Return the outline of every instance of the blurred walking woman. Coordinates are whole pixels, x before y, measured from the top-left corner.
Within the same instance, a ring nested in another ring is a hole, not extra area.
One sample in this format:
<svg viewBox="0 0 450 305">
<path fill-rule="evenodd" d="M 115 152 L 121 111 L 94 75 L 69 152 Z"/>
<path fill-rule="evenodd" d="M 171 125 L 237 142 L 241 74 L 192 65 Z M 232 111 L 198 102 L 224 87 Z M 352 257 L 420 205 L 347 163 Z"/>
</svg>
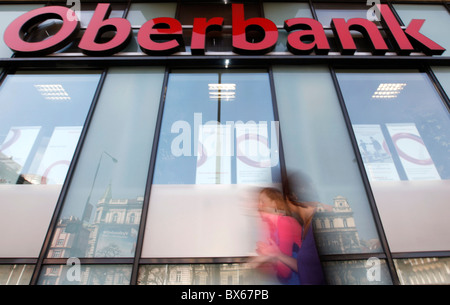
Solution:
<svg viewBox="0 0 450 305">
<path fill-rule="evenodd" d="M 299 278 L 296 271 L 281 261 L 275 259 L 276 255 L 282 255 L 290 258 L 296 260 L 298 252 L 301 246 L 301 228 L 296 219 L 290 216 L 290 211 L 284 198 L 282 192 L 274 188 L 263 188 L 259 194 L 259 198 L 258 209 L 262 219 L 268 225 L 269 231 L 269 237 L 267 241 L 263 242 L 258 242 L 256 251 L 260 256 L 253 260 L 253 263 L 257 263 L 272 262 L 278 279 L 282 284 L 295 285 L 299 285 Z"/>
</svg>

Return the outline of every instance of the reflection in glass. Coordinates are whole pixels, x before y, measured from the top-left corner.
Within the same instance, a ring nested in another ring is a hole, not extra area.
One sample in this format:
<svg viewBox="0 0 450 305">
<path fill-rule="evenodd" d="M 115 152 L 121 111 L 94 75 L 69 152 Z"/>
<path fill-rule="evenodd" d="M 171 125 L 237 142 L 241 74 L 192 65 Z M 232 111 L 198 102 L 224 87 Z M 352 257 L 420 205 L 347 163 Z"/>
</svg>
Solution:
<svg viewBox="0 0 450 305">
<path fill-rule="evenodd" d="M 359 18 L 368 19 L 372 16 L 373 10 L 369 11 L 374 5 L 368 5 L 361 3 L 315 3 L 314 6 L 318 19 L 321 24 L 326 27 L 330 26 L 331 20 L 334 18 L 343 18 L 346 20 L 353 18 Z"/>
<path fill-rule="evenodd" d="M 157 115 L 164 72 L 161 68 L 118 68 L 109 70 L 86 137 L 77 167 L 74 173 L 48 253 L 48 257 L 133 257 L 140 220 L 156 119 Z"/>
<path fill-rule="evenodd" d="M 170 17 L 175 18 L 176 3 L 132 3 L 129 10 L 127 14 L 127 18 L 130 22 L 133 27 L 138 27 L 142 26 L 145 22 L 154 18 L 161 17 Z"/>
<path fill-rule="evenodd" d="M 40 250 L 48 225 L 74 153 L 100 78 L 99 72 L 74 71 L 70 73 L 42 72 L 27 72 L 23 71 L 6 77 L 0 88 L 0 106 L 2 110 L 0 116 L 0 205 L 2 212 L 0 216 L 0 232 L 10 232 L 0 235 L 0 255 L 8 257 L 36 257 Z M 13 233 L 16 238 L 9 238 Z"/>
<path fill-rule="evenodd" d="M 131 277 L 131 266 L 127 265 L 75 265 L 71 266 L 65 265 L 47 265 L 42 268 L 42 274 L 39 279 L 38 285 L 129 285 Z M 79 268 L 79 269 L 75 270 L 72 268 Z"/>
<path fill-rule="evenodd" d="M 280 182 L 277 135 L 278 128 L 274 118 L 268 72 L 261 70 L 224 70 L 190 71 L 177 70 L 170 73 L 168 85 L 150 201 L 149 215 L 144 244 L 143 257 L 245 256 L 254 253 L 257 230 L 254 188 Z"/>
<path fill-rule="evenodd" d="M 34 268 L 34 265 L 0 265 L 0 285 L 28 285 L 30 282 Z"/>
<path fill-rule="evenodd" d="M 331 285 L 392 285 L 392 282 L 388 268 L 385 260 L 381 260 L 376 258 L 369 258 L 368 260 L 362 261 L 348 261 L 324 262 L 323 264 L 328 284 Z"/>
<path fill-rule="evenodd" d="M 264 11 L 264 17 L 274 22 L 276 25 L 283 26 L 285 20 L 293 18 L 312 18 L 311 10 L 308 3 L 287 3 L 289 2 L 281 3 L 272 3 L 263 3 Z"/>
<path fill-rule="evenodd" d="M 263 273 L 245 264 L 236 263 L 234 264 L 197 264 L 175 265 L 140 265 L 138 283 L 140 285 L 261 285 L 259 284 L 273 285 L 278 283 L 274 279 Z"/>
<path fill-rule="evenodd" d="M 419 258 L 397 259 L 394 261 L 401 284 L 406 285 L 446 285 L 450 284 L 450 258 Z"/>
<path fill-rule="evenodd" d="M 288 67 L 274 67 L 274 78 L 285 162 L 288 173 L 294 177 L 295 190 L 298 197 L 306 201 L 319 203 L 312 223 L 318 249 L 321 254 L 366 253 L 381 252 L 382 250 L 358 167 L 355 162 L 354 155 L 332 79 L 327 68 L 319 67 Z"/>
<path fill-rule="evenodd" d="M 450 229 L 447 216 L 450 212 L 448 201 L 450 197 L 450 115 L 432 84 L 425 73 L 410 71 L 338 71 L 337 75 L 349 114 L 362 159 L 380 212 L 391 250 L 395 252 L 448 250 L 450 246 L 450 238 L 447 233 Z"/>
</svg>

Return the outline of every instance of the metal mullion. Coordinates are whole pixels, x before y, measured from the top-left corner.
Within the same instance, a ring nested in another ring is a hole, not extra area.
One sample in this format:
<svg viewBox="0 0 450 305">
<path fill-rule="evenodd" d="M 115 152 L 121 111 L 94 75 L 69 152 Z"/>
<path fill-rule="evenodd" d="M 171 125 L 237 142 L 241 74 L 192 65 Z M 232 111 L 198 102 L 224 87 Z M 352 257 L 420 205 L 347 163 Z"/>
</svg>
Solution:
<svg viewBox="0 0 450 305">
<path fill-rule="evenodd" d="M 443 101 L 445 105 L 447 110 L 450 111 L 450 98 L 448 94 L 444 89 L 440 83 L 438 79 L 431 68 L 432 67 L 426 67 L 426 72 L 431 80 L 433 85 L 437 91 Z"/>
<path fill-rule="evenodd" d="M 346 261 L 356 261 L 367 260 L 370 258 L 375 257 L 381 259 L 386 259 L 386 255 L 384 253 L 378 252 L 376 253 L 360 253 L 338 254 L 325 254 L 319 255 L 321 261 L 324 262 Z"/>
<path fill-rule="evenodd" d="M 189 264 L 228 264 L 241 263 L 245 263 L 249 261 L 250 257 L 194 257 L 190 258 L 186 257 L 175 258 L 171 257 L 165 258 L 140 258 L 140 265 L 151 265 L 172 264 L 176 265 Z"/>
<path fill-rule="evenodd" d="M 131 265 L 133 262 L 133 258 L 101 258 L 95 257 L 97 258 L 78 258 L 80 262 L 80 265 Z M 45 258 L 43 261 L 42 265 L 66 265 L 67 261 L 68 258 Z"/>
<path fill-rule="evenodd" d="M 313 19 L 317 20 L 318 22 L 318 18 L 313 2 L 313 0 L 310 0 L 308 1 L 310 9 Z"/>
<path fill-rule="evenodd" d="M 370 184 L 358 146 L 354 131 L 352 127 L 351 120 L 346 107 L 345 102 L 334 68 L 330 65 L 329 68 L 330 72 L 341 108 L 344 119 L 348 132 L 349 137 L 352 144 L 353 150 L 358 166 L 369 204 L 375 224 L 381 244 L 385 254 L 388 267 L 391 274 L 391 278 L 394 285 L 398 285 L 400 282 L 390 250 L 383 226 L 376 204 L 374 196 Z"/>
<path fill-rule="evenodd" d="M 147 222 L 147 218 L 150 202 L 151 190 L 153 182 L 154 169 L 155 169 L 157 153 L 159 142 L 163 115 L 169 75 L 169 68 L 166 67 L 161 93 L 159 106 L 155 129 L 151 154 L 150 159 L 147 179 L 142 210 L 138 235 L 136 243 L 136 247 L 135 254 L 131 276 L 130 285 L 136 285 L 137 283 L 139 272 L 139 265 L 142 253 L 145 231 Z"/>
<path fill-rule="evenodd" d="M 446 258 L 450 257 L 450 251 L 426 251 L 424 252 L 396 252 L 392 253 L 393 258 L 396 259 L 420 258 Z"/>
<path fill-rule="evenodd" d="M 38 259 L 36 258 L 0 258 L 0 265 L 34 265 L 37 263 Z"/>
<path fill-rule="evenodd" d="M 102 73 L 88 113 L 86 117 L 85 123 L 82 131 L 66 176 L 66 179 L 63 185 L 57 201 L 53 215 L 50 222 L 49 227 L 42 246 L 30 283 L 30 285 L 36 285 L 42 268 L 43 262 L 45 259 L 51 243 L 63 206 L 66 197 L 73 177 L 76 166 L 78 162 L 87 133 L 94 114 L 94 111 L 98 101 L 107 73 L 107 69 L 105 68 Z"/>
</svg>

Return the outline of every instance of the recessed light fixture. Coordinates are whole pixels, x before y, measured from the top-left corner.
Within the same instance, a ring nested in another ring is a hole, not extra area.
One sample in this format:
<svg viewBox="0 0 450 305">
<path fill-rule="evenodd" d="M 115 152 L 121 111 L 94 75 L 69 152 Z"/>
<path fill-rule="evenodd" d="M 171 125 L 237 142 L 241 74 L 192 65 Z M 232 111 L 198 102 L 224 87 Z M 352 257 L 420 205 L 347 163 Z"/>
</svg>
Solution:
<svg viewBox="0 0 450 305">
<path fill-rule="evenodd" d="M 34 85 L 34 86 L 37 90 L 44 98 L 48 100 L 59 101 L 67 101 L 72 99 L 61 84 L 44 84 L 42 85 Z"/>
<path fill-rule="evenodd" d="M 372 96 L 372 98 L 377 99 L 391 99 L 395 98 L 399 95 L 406 85 L 406 83 L 381 83 L 378 87 L 377 89 Z"/>
</svg>

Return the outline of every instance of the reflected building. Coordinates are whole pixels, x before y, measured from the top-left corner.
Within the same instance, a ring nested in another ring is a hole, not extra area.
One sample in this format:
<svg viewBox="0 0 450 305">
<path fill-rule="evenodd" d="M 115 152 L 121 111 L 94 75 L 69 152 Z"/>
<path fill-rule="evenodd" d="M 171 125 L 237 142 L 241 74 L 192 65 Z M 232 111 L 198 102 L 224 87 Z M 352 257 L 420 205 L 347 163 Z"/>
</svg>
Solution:
<svg viewBox="0 0 450 305">
<path fill-rule="evenodd" d="M 141 285 L 243 285 L 266 284 L 278 284 L 269 273 L 265 273 L 253 268 L 247 264 L 237 263 L 233 264 L 196 264 L 174 265 L 169 264 L 145 265 L 140 268 L 138 283 Z"/>
<path fill-rule="evenodd" d="M 313 223 L 316 242 L 318 249 L 321 254 L 336 254 L 349 253 L 372 252 L 382 249 L 378 239 L 375 241 L 365 241 L 360 239 L 353 215 L 352 209 L 346 198 L 342 196 L 338 196 L 334 198 L 334 205 L 320 204 L 315 214 Z"/>
<path fill-rule="evenodd" d="M 395 260 L 395 263 L 398 270 L 399 279 L 403 285 L 437 285 L 448 284 L 450 281 L 450 258 L 435 258 L 414 258 Z"/>
<path fill-rule="evenodd" d="M 88 257 L 134 257 L 135 243 L 137 236 L 141 215 L 143 197 L 138 197 L 134 199 L 113 199 L 111 187 L 109 185 L 102 199 L 98 201 L 96 208 L 94 220 L 91 226 L 91 234 L 89 240 L 89 252 L 85 254 Z"/>
</svg>

